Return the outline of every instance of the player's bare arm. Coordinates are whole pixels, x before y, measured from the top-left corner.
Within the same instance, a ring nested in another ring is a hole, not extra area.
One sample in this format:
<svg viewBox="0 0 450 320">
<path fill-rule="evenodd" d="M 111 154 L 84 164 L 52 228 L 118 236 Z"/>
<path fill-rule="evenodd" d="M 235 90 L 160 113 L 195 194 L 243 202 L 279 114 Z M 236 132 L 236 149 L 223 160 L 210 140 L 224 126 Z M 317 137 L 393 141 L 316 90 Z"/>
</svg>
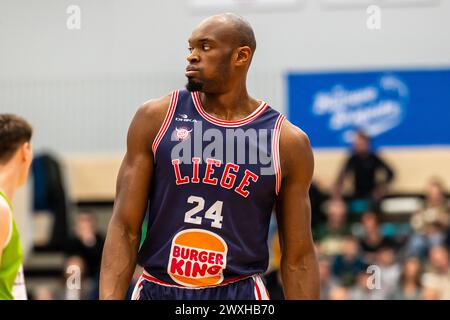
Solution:
<svg viewBox="0 0 450 320">
<path fill-rule="evenodd" d="M 282 172 L 282 183 L 277 202 L 277 215 L 279 230 L 282 255 L 281 262 L 281 270 L 284 292 L 286 299 L 319 299 L 320 295 L 318 266 L 311 231 L 311 213 L 309 195 L 309 188 L 311 183 L 314 167 L 314 160 L 311 147 L 308 138 L 305 133 L 287 121 L 282 126 L 280 137 L 280 153 Z"/>
<path fill-rule="evenodd" d="M 0 264 L 1 266 L 2 258 L 2 253 L 3 249 L 5 246 L 10 232 L 11 218 L 9 212 L 8 213 L 9 208 L 0 202 Z"/>
<path fill-rule="evenodd" d="M 160 99 L 147 102 L 139 108 L 129 128 L 127 139 L 127 150 L 119 171 L 116 188 L 116 196 L 111 220 L 108 229 L 102 260 L 100 280 L 100 299 L 124 299 L 136 266 L 137 254 L 141 236 L 141 228 L 147 203 L 149 190 L 153 173 L 153 156 L 151 146 L 162 124 L 170 102 L 170 96 L 166 96 Z"/>
</svg>

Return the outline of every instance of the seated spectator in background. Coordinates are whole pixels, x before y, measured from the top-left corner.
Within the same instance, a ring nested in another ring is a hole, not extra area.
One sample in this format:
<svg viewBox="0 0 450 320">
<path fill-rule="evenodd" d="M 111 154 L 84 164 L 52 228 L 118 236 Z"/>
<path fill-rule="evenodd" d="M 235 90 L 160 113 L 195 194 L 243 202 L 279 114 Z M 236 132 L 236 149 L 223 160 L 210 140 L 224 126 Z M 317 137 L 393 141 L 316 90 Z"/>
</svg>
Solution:
<svg viewBox="0 0 450 320">
<path fill-rule="evenodd" d="M 69 242 L 67 253 L 70 256 L 77 256 L 83 259 L 86 269 L 86 277 L 94 283 L 93 290 L 90 299 L 98 299 L 98 281 L 102 255 L 104 241 L 104 237 L 97 231 L 96 224 L 92 215 L 85 213 L 79 213 L 75 219 L 74 237 Z"/>
<path fill-rule="evenodd" d="M 375 265 L 377 265 L 379 269 L 381 278 L 380 280 L 381 287 L 378 291 L 379 297 L 382 299 L 386 299 L 394 294 L 397 288 L 401 272 L 401 268 L 398 262 L 396 261 L 394 248 L 390 246 L 383 246 L 379 248 L 376 254 L 376 258 Z"/>
<path fill-rule="evenodd" d="M 440 296 L 439 291 L 433 288 L 429 287 L 422 289 L 422 294 L 421 299 L 424 300 L 439 300 L 440 298 Z"/>
<path fill-rule="evenodd" d="M 320 299 L 323 300 L 328 300 L 330 297 L 330 293 L 332 289 L 338 285 L 337 281 L 333 277 L 331 273 L 331 267 L 330 258 L 328 257 L 320 257 L 319 260 L 319 267 L 320 289 Z"/>
<path fill-rule="evenodd" d="M 421 261 L 416 257 L 408 257 L 404 263 L 401 275 L 400 276 L 399 282 L 395 291 L 390 298 L 392 300 L 418 300 L 422 298 L 422 290 L 421 286 L 422 268 Z"/>
<path fill-rule="evenodd" d="M 351 299 L 350 295 L 349 290 L 347 287 L 341 286 L 338 286 L 331 288 L 329 295 L 329 300 L 349 300 Z"/>
<path fill-rule="evenodd" d="M 363 260 L 360 254 L 359 242 L 356 237 L 351 236 L 347 236 L 343 238 L 341 245 L 341 254 L 336 256 L 332 267 L 333 275 L 339 281 L 341 285 L 345 286 L 349 286 L 354 284 L 356 275 L 360 272 L 366 270 L 367 265 Z"/>
<path fill-rule="evenodd" d="M 448 250 L 450 250 L 450 228 L 448 229 L 447 230 L 445 238 L 445 243 L 444 243 Z"/>
<path fill-rule="evenodd" d="M 380 248 L 384 246 L 388 246 L 393 244 L 392 240 L 383 236 L 380 229 L 378 218 L 377 214 L 371 211 L 368 211 L 363 214 L 361 218 L 362 234 L 360 238 L 360 245 L 363 252 L 364 258 L 367 263 L 373 263 L 376 258 L 376 253 Z"/>
<path fill-rule="evenodd" d="M 325 202 L 327 198 L 327 196 L 323 191 L 321 187 L 317 181 L 313 181 L 310 188 L 309 193 L 310 200 L 311 206 L 311 225 L 313 229 L 324 223 L 326 220 L 326 216 L 322 209 Z"/>
<path fill-rule="evenodd" d="M 372 283 L 370 278 L 372 275 L 364 271 L 360 271 L 356 276 L 356 283 L 350 290 L 350 296 L 351 300 L 380 300 L 384 299 L 384 295 L 380 289 L 376 287 L 376 283 Z"/>
<path fill-rule="evenodd" d="M 425 290 L 430 291 L 435 291 L 437 294 L 437 299 L 446 300 L 450 300 L 450 268 L 449 253 L 446 247 L 440 246 L 436 246 L 430 249 L 429 256 L 429 265 L 426 272 L 422 278 L 422 284 Z"/>
<path fill-rule="evenodd" d="M 414 231 L 414 232 L 409 241 L 408 246 L 409 254 L 418 256 L 424 258 L 427 254 L 429 249 L 434 246 L 443 245 L 445 242 L 446 233 L 448 232 L 450 221 L 450 215 L 443 185 L 437 180 L 433 179 L 426 188 L 426 199 L 424 209 L 414 214 L 411 219 L 411 225 Z"/>
<path fill-rule="evenodd" d="M 327 216 L 327 220 L 325 224 L 320 225 L 314 233 L 315 238 L 318 242 L 320 247 L 319 253 L 330 256 L 339 254 L 341 250 L 341 242 L 343 237 L 352 233 L 347 223 L 347 208 L 345 202 L 336 199 L 329 201 L 326 212 Z"/>
<path fill-rule="evenodd" d="M 375 152 L 371 150 L 370 139 L 364 132 L 360 131 L 355 133 L 353 145 L 353 149 L 346 161 L 338 176 L 335 187 L 335 195 L 342 196 L 342 188 L 344 180 L 350 173 L 353 177 L 353 198 L 362 199 L 370 199 L 379 200 L 384 194 L 388 185 L 394 179 L 394 174 L 392 170 Z M 378 181 L 379 173 L 384 173 L 384 178 Z"/>
<path fill-rule="evenodd" d="M 36 287 L 31 296 L 32 300 L 55 300 L 56 297 L 55 296 L 53 291 L 50 287 L 43 285 L 39 285 L 41 286 Z"/>
<path fill-rule="evenodd" d="M 86 278 L 86 266 L 84 260 L 78 256 L 73 255 L 65 259 L 62 274 L 57 283 L 52 285 L 44 283 L 35 286 L 31 293 L 30 298 L 32 300 L 86 300 L 90 299 L 90 293 L 94 284 Z"/>
<path fill-rule="evenodd" d="M 79 213 L 75 219 L 74 237 L 70 241 L 68 251 L 68 255 L 76 255 L 81 257 L 85 260 L 88 276 L 93 276 L 97 275 L 99 271 L 103 248 L 104 238 L 97 230 L 96 224 L 93 216 L 87 213 Z"/>
<path fill-rule="evenodd" d="M 86 279 L 86 268 L 85 261 L 80 257 L 74 255 L 66 259 L 65 263 L 64 274 L 64 290 L 60 299 L 65 300 L 88 300 L 90 297 L 90 292 L 92 287 L 92 283 Z"/>
</svg>

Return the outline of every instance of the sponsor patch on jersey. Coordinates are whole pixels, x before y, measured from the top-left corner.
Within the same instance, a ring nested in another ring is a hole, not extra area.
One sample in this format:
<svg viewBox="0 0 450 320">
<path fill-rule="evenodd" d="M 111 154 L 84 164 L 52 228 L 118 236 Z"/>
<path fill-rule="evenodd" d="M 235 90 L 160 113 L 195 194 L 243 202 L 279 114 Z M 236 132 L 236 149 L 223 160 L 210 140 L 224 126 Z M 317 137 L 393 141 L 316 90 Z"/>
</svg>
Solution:
<svg viewBox="0 0 450 320">
<path fill-rule="evenodd" d="M 198 229 L 188 229 L 177 233 L 173 239 L 169 258 L 168 269 L 168 273 L 175 282 L 186 287 L 198 287 L 218 285 L 224 280 L 223 271 L 226 267 L 226 260 L 228 248 L 225 242 L 221 237 L 214 233 L 206 230 Z"/>
</svg>

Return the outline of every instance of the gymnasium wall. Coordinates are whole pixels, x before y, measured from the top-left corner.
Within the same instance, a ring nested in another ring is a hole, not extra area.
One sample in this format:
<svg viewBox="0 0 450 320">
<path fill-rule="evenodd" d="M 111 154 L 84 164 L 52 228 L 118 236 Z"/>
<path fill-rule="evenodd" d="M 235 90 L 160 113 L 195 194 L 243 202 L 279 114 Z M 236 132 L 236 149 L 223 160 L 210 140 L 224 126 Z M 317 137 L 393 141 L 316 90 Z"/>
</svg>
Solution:
<svg viewBox="0 0 450 320">
<path fill-rule="evenodd" d="M 147 99 L 165 94 L 174 88 L 183 86 L 187 39 L 193 27 L 212 11 L 196 11 L 189 7 L 189 1 L 162 0 L 152 1 L 87 0 L 53 1 L 0 0 L 0 112 L 10 111 L 24 115 L 34 124 L 36 131 L 34 142 L 37 150 L 53 150 L 62 154 L 85 153 L 115 154 L 123 152 L 127 127 L 138 105 Z M 383 68 L 437 67 L 450 65 L 450 43 L 447 39 L 450 28 L 450 1 L 431 1 L 432 6 L 383 8 L 381 30 L 371 31 L 366 28 L 367 13 L 364 7 L 337 9 L 321 7 L 321 1 L 303 0 L 299 6 L 286 10 L 244 10 L 240 12 L 251 22 L 257 35 L 258 47 L 250 74 L 249 85 L 252 94 L 268 101 L 279 110 L 286 111 L 286 95 L 285 78 L 288 71 L 321 70 L 369 70 Z M 68 5 L 78 5 L 81 10 L 81 29 L 76 31 L 66 29 L 67 12 Z"/>
</svg>

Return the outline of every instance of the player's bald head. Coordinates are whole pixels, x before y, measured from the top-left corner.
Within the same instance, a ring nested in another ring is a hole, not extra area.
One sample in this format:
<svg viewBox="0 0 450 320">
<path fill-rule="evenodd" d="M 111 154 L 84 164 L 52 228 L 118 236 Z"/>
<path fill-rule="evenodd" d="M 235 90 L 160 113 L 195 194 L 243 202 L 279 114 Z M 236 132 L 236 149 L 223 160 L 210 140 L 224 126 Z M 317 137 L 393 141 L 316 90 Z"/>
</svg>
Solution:
<svg viewBox="0 0 450 320">
<path fill-rule="evenodd" d="M 237 47 L 249 46 L 253 53 L 256 49 L 256 41 L 253 29 L 248 21 L 241 16 L 234 13 L 224 13 L 209 17 L 202 21 L 196 30 L 207 30 L 216 36 L 229 41 Z"/>
<path fill-rule="evenodd" d="M 255 36 L 251 26 L 244 18 L 232 13 L 226 13 L 212 16 L 202 21 L 193 31 L 189 39 L 189 54 L 186 59 L 189 63 L 186 73 L 188 80 L 187 87 L 189 91 L 199 91 L 211 93 L 215 93 L 224 92 L 232 86 L 231 84 L 241 81 L 245 84 L 247 73 L 251 63 L 256 46 Z"/>
</svg>

